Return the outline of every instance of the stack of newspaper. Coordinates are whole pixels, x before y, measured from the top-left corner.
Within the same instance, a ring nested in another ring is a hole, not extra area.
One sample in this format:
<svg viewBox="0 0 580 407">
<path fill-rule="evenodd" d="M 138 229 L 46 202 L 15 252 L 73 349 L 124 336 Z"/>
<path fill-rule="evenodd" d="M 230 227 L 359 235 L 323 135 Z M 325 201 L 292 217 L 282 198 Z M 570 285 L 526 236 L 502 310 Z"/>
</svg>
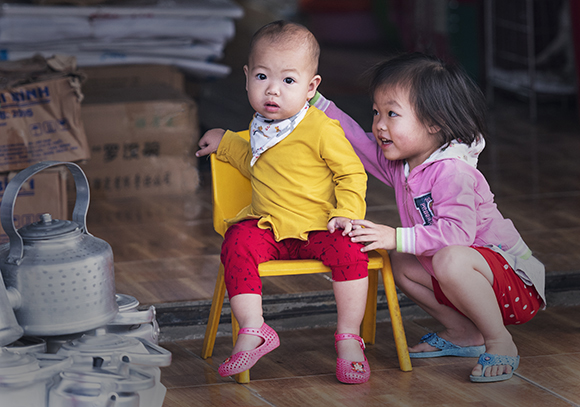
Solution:
<svg viewBox="0 0 580 407">
<path fill-rule="evenodd" d="M 0 9 L 0 60 L 14 61 L 40 54 L 45 57 L 60 54 L 75 56 L 80 67 L 118 64 L 162 64 L 175 66 L 202 79 L 226 76 L 231 68 L 216 61 L 222 59 L 224 46 L 235 34 L 235 19 L 243 17 L 243 8 L 229 0 L 122 0 L 110 5 L 104 4 L 90 6 L 72 5 L 39 5 L 26 2 L 3 3 Z"/>
</svg>

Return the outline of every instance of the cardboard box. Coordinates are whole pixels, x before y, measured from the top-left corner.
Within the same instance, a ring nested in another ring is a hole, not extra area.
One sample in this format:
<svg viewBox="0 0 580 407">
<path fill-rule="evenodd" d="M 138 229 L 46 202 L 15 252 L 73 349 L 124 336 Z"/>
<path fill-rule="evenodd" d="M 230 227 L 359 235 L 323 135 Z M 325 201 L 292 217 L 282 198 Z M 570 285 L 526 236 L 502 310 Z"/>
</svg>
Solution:
<svg viewBox="0 0 580 407">
<path fill-rule="evenodd" d="M 91 194 L 91 199 L 103 199 L 137 197 L 156 195 L 174 195 L 194 192 L 199 184 L 199 175 L 197 167 L 188 157 L 178 157 L 164 156 L 162 157 L 148 157 L 140 161 L 128 162 L 117 162 L 104 165 L 91 161 L 80 164 L 89 181 Z"/>
<path fill-rule="evenodd" d="M 91 153 L 91 164 L 111 165 L 119 162 L 132 163 L 151 157 L 170 156 L 189 157 L 199 137 L 199 128 L 197 114 L 197 107 L 194 101 L 182 93 L 167 87 L 146 87 L 138 88 L 114 89 L 88 95 L 82 106 L 81 113 Z"/>
<path fill-rule="evenodd" d="M 171 87 L 145 87 L 111 89 L 90 93 L 83 104 L 81 112 L 91 152 L 91 159 L 81 165 L 89 180 L 92 197 L 96 199 L 187 193 L 195 191 L 199 183 L 196 157 L 192 153 L 199 137 L 199 129 L 196 103 L 191 99 Z"/>
<path fill-rule="evenodd" d="M 31 83 L 0 90 L 0 172 L 6 172 L 23 169 L 34 163 L 45 160 L 72 161 L 87 159 L 90 155 L 84 129 L 81 121 L 79 92 L 73 88 L 70 77 L 61 78 Z"/>
<path fill-rule="evenodd" d="M 89 94 L 106 89 L 155 86 L 166 86 L 179 91 L 183 92 L 185 88 L 185 83 L 184 74 L 177 68 L 172 66 L 152 64 L 136 65 L 130 64 L 128 65 L 111 65 L 95 67 L 86 67 L 81 70 L 88 76 L 82 86 L 84 94 Z"/>
<path fill-rule="evenodd" d="M 58 219 L 65 220 L 69 219 L 68 215 L 67 194 L 67 179 L 69 172 L 65 167 L 53 167 L 40 172 L 32 177 L 22 186 L 18 195 L 15 201 L 14 212 L 14 221 L 16 229 L 18 229 L 39 220 L 41 215 L 45 213 L 50 213 L 53 219 Z M 17 172 L 0 173 L 0 202 L 7 185 Z M 0 224 L 0 244 L 8 242 L 8 237 L 4 232 Z"/>
</svg>

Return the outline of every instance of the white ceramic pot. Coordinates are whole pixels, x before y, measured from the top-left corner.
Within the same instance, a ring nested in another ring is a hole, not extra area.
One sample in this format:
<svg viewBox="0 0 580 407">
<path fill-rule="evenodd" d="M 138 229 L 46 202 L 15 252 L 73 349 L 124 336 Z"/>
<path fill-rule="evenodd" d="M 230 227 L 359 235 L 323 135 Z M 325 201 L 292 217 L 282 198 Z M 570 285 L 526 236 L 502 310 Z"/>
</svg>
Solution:
<svg viewBox="0 0 580 407">
<path fill-rule="evenodd" d="M 60 381 L 49 390 L 48 407 L 141 407 L 139 392 L 154 387 L 154 378 L 136 369 L 130 369 L 122 364 L 117 367 L 108 369 L 98 368 L 84 368 L 74 367 L 60 373 Z"/>
<path fill-rule="evenodd" d="M 119 308 L 119 312 L 115 318 L 105 326 L 106 331 L 110 333 L 140 338 L 144 339 L 154 344 L 158 345 L 160 331 L 159 326 L 156 320 L 156 310 L 152 304 L 147 310 L 138 311 L 139 302 L 136 298 L 129 295 L 116 293 L 116 301 Z"/>
<path fill-rule="evenodd" d="M 39 337 L 21 337 L 20 339 L 12 343 L 6 347 L 6 349 L 16 353 L 23 354 L 34 353 L 46 353 L 47 349 L 47 345 L 45 340 Z"/>
<path fill-rule="evenodd" d="M 74 362 L 73 367 L 91 368 L 96 365 L 105 368 L 117 366 L 124 363 L 136 367 L 154 378 L 155 384 L 152 388 L 138 392 L 141 399 L 140 407 L 162 407 L 166 392 L 166 388 L 160 381 L 160 367 L 170 366 L 171 360 L 171 353 L 161 347 L 141 338 L 136 338 L 127 336 L 108 333 L 103 329 L 97 329 L 94 335 L 85 335 L 78 339 L 63 344 L 56 355 L 71 356 Z"/>
<path fill-rule="evenodd" d="M 72 365 L 72 359 L 69 357 L 58 357 L 54 355 L 28 354 L 19 354 L 6 349 L 7 348 L 0 348 L 0 406 L 5 407 L 47 407 L 47 388 L 52 385 L 54 379 L 57 377 L 59 372 Z"/>
</svg>

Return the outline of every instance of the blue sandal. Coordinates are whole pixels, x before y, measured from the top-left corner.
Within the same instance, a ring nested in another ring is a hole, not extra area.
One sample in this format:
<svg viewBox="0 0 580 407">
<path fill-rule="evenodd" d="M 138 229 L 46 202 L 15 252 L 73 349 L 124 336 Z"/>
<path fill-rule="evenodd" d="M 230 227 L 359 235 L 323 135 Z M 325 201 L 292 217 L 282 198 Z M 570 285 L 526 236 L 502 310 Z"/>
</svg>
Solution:
<svg viewBox="0 0 580 407">
<path fill-rule="evenodd" d="M 518 356 L 515 357 L 485 353 L 478 358 L 478 364 L 482 365 L 482 376 L 476 376 L 470 375 L 470 380 L 473 382 L 494 382 L 507 380 L 511 378 L 519 365 L 520 357 Z M 508 365 L 512 367 L 512 371 L 498 376 L 490 376 L 488 377 L 484 376 L 486 368 L 499 365 Z"/>
<path fill-rule="evenodd" d="M 429 358 L 445 356 L 472 357 L 477 357 L 486 351 L 485 345 L 477 346 L 470 346 L 462 347 L 454 344 L 440 337 L 435 333 L 430 333 L 425 335 L 421 338 L 420 343 L 426 343 L 439 349 L 438 351 L 420 352 L 410 352 L 409 355 L 412 358 Z"/>
</svg>

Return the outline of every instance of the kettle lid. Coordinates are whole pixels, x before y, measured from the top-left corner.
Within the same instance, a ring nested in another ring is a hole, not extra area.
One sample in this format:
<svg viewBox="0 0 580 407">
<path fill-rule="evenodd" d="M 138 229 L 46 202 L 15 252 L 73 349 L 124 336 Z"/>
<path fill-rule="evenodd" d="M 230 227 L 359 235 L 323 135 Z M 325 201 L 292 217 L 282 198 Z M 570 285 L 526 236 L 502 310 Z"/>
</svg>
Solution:
<svg viewBox="0 0 580 407">
<path fill-rule="evenodd" d="M 52 216 L 48 213 L 41 215 L 41 220 L 25 226 L 19 229 L 18 232 L 24 239 L 35 240 L 42 240 L 67 234 L 81 229 L 78 223 L 68 220 L 64 220 L 52 219 Z"/>
<path fill-rule="evenodd" d="M 116 301 L 119 308 L 119 312 L 125 312 L 132 311 L 138 307 L 139 305 L 139 301 L 134 297 L 126 294 L 122 294 L 116 293 Z"/>
<path fill-rule="evenodd" d="M 93 354 L 91 355 L 114 353 L 114 352 L 131 350 L 136 353 L 146 353 L 146 350 L 139 340 L 128 336 L 112 334 L 98 328 L 93 336 L 86 334 L 79 338 L 62 345 L 57 353 L 62 354 Z"/>
<path fill-rule="evenodd" d="M 8 350 L 5 348 L 0 348 L 0 377 L 7 375 L 11 376 L 25 373 L 34 372 L 40 369 L 40 366 L 36 357 L 30 354 L 21 354 Z"/>
</svg>

